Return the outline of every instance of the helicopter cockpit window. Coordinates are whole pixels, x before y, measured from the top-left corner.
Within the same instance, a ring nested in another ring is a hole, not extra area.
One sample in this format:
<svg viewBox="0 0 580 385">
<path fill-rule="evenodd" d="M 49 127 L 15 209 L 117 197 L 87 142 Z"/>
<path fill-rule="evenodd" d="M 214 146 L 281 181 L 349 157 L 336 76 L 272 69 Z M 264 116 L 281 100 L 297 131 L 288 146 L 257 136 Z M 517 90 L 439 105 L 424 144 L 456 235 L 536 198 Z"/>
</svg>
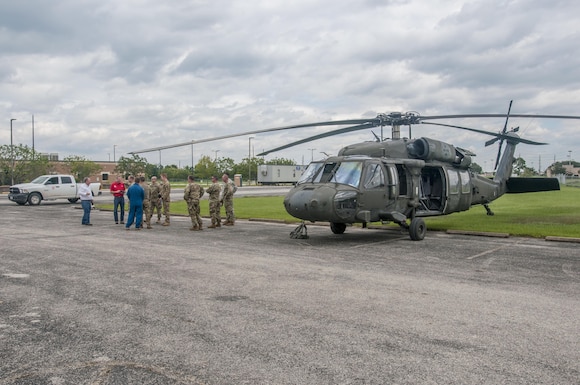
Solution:
<svg viewBox="0 0 580 385">
<path fill-rule="evenodd" d="M 341 163 L 334 171 L 333 176 L 329 182 L 333 182 L 343 184 L 347 184 L 358 188 L 360 182 L 360 178 L 362 173 L 362 162 L 358 161 L 347 161 Z"/>
<path fill-rule="evenodd" d="M 384 174 L 382 168 L 379 164 L 368 164 L 366 167 L 366 171 L 363 183 L 364 188 L 367 189 L 381 188 L 385 186 L 384 178 Z"/>
<path fill-rule="evenodd" d="M 308 166 L 302 175 L 297 182 L 297 184 L 308 182 L 312 182 L 314 177 L 320 169 L 324 163 L 320 162 L 313 162 L 308 165 Z"/>
</svg>

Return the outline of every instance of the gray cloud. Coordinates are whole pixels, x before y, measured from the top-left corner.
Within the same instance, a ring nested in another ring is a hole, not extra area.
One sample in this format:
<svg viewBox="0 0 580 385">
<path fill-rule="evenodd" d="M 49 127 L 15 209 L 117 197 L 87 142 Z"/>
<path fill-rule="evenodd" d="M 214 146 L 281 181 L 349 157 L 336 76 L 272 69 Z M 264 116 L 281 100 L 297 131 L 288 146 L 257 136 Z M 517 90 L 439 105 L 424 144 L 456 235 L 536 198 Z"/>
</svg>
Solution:
<svg viewBox="0 0 580 385">
<path fill-rule="evenodd" d="M 35 115 L 39 151 L 84 155 L 95 160 L 108 158 L 115 144 L 118 156 L 129 151 L 249 130 L 314 121 L 372 116 L 380 112 L 416 110 L 425 115 L 476 112 L 505 113 L 509 100 L 515 99 L 513 111 L 523 113 L 577 114 L 580 100 L 576 16 L 580 6 L 571 1 L 503 1 L 492 4 L 485 1 L 398 1 L 332 2 L 327 0 L 286 2 L 180 1 L 24 1 L 0 4 L 0 111 L 7 121 L 15 117 L 15 141 L 30 144 L 30 115 Z M 513 119 L 513 125 L 521 125 L 528 139 L 550 141 L 551 145 L 539 149 L 522 146 L 522 154 L 535 160 L 540 153 L 549 160 L 566 158 L 569 150 L 580 151 L 577 123 Z M 481 164 L 494 157 L 493 149 L 483 148 L 484 136 L 430 127 L 416 127 L 413 135 L 427 135 L 448 141 L 481 154 L 475 161 Z M 313 151 L 336 152 L 343 145 L 372 138 L 371 132 L 360 132 L 299 146 L 274 155 L 308 161 Z M 194 146 L 195 158 L 220 148 L 220 155 L 240 160 L 247 155 L 248 138 L 242 138 Z M 307 129 L 255 136 L 255 149 L 266 149 L 328 129 Z M 164 151 L 162 160 L 176 164 L 190 159 L 190 148 Z M 470 120 L 453 123 L 498 131 L 503 125 L 503 120 Z M 0 143 L 9 141 L 7 130 L 0 130 Z M 156 162 L 159 154 L 145 154 Z"/>
</svg>

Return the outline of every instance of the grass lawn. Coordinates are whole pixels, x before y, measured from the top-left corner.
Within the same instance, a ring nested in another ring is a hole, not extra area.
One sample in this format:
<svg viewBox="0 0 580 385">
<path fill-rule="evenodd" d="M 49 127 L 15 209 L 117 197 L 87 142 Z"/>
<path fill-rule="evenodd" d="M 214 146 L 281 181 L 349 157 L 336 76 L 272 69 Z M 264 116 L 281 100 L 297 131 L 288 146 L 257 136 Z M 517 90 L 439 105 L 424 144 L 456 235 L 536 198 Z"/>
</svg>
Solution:
<svg viewBox="0 0 580 385">
<path fill-rule="evenodd" d="M 561 191 L 519 194 L 507 194 L 491 203 L 490 207 L 494 212 L 495 216 L 488 216 L 483 206 L 475 206 L 467 211 L 444 216 L 425 218 L 428 230 L 461 230 L 505 233 L 520 236 L 543 237 L 547 236 L 580 237 L 580 188 L 563 186 Z M 282 196 L 275 197 L 246 197 L 234 198 L 234 206 L 236 217 L 242 219 L 273 219 L 297 223 L 301 221 L 289 215 L 284 209 Z M 171 202 L 171 213 L 177 215 L 187 215 L 187 209 L 185 201 Z M 203 217 L 209 214 L 208 200 L 201 200 L 201 210 Z M 112 210 L 112 204 L 99 207 Z M 224 212 L 222 207 L 222 217 Z"/>
</svg>

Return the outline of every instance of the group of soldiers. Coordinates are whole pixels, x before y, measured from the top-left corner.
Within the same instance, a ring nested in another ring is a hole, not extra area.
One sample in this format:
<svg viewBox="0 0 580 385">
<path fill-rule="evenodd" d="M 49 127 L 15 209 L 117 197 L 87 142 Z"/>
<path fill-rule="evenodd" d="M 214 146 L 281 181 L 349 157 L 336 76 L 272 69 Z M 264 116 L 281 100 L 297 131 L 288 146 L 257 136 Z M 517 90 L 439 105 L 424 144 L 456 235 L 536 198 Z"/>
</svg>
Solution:
<svg viewBox="0 0 580 385">
<path fill-rule="evenodd" d="M 224 184 L 224 189 L 220 199 L 221 187 L 216 176 L 212 176 L 212 184 L 204 191 L 203 187 L 196 183 L 193 176 L 188 176 L 188 184 L 184 191 L 184 198 L 188 207 L 188 212 L 190 216 L 192 224 L 191 231 L 198 231 L 203 229 L 202 220 L 200 214 L 200 200 L 206 192 L 208 195 L 211 223 L 207 228 L 218 228 L 222 226 L 221 215 L 220 211 L 221 205 L 224 205 L 226 213 L 226 219 L 222 224 L 226 226 L 233 226 L 235 221 L 233 209 L 233 196 L 236 188 L 226 172 L 222 177 Z"/>
<path fill-rule="evenodd" d="M 145 177 L 140 176 L 134 177 L 129 175 L 127 195 L 129 199 L 129 214 L 126 229 L 128 230 L 134 221 L 137 229 L 142 229 L 145 224 L 147 229 L 151 229 L 151 219 L 157 211 L 157 225 L 170 226 L 170 199 L 171 187 L 166 174 L 161 174 L 161 183 L 157 182 L 157 176 L 151 177 L 151 183 L 147 183 Z M 203 229 L 203 223 L 201 218 L 199 201 L 207 191 L 209 198 L 209 208 L 211 223 L 207 228 L 218 228 L 222 226 L 233 226 L 235 221 L 233 206 L 233 196 L 237 188 L 225 172 L 221 178 L 224 184 L 223 192 L 216 176 L 212 176 L 212 183 L 206 190 L 195 182 L 193 175 L 188 177 L 188 184 L 184 191 L 184 198 L 187 204 L 192 224 L 191 231 L 198 231 Z M 220 211 L 222 204 L 225 208 L 226 214 L 226 220 L 222 223 Z M 115 202 L 115 220 L 118 224 L 117 205 Z M 123 223 L 123 215 L 121 215 L 121 223 Z M 162 215 L 165 219 L 161 222 Z"/>
</svg>

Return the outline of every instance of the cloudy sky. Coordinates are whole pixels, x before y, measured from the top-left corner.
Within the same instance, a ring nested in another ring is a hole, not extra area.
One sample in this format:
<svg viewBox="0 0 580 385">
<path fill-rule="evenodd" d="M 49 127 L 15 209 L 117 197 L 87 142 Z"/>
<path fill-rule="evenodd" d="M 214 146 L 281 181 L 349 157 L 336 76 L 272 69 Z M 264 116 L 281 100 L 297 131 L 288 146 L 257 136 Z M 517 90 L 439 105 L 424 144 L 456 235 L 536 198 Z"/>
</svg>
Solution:
<svg viewBox="0 0 580 385">
<path fill-rule="evenodd" d="M 373 117 L 380 113 L 416 111 L 423 115 L 505 112 L 513 98 L 512 113 L 580 115 L 580 3 L 574 0 L 468 1 L 438 0 L 259 0 L 238 1 L 228 0 L 54 0 L 22 0 L 0 2 L 0 115 L 6 122 L 0 132 L 0 144 L 10 144 L 10 118 L 13 122 L 14 143 L 32 145 L 32 118 L 34 114 L 35 147 L 38 152 L 58 153 L 61 158 L 79 154 L 93 160 L 112 160 L 131 151 L 266 128 L 319 121 Z M 519 145 L 517 152 L 532 168 L 545 167 L 555 160 L 580 159 L 580 121 L 559 121 L 535 119 L 510 119 L 509 126 L 519 126 L 523 138 L 551 143 L 547 146 Z M 254 153 L 326 131 L 330 128 L 311 128 L 217 141 L 193 146 L 194 164 L 203 155 L 233 158 L 237 162 L 248 156 L 249 144 Z M 477 152 L 476 162 L 490 170 L 498 147 L 484 148 L 487 136 L 458 130 L 425 125 L 413 127 L 413 136 L 429 136 Z M 374 139 L 369 129 L 305 144 L 267 156 L 293 159 L 299 163 L 322 157 L 321 152 L 336 153 L 343 145 Z M 153 163 L 191 165 L 192 147 L 186 147 L 140 154 Z M 498 132 L 503 126 L 503 119 L 440 121 Z"/>
</svg>

